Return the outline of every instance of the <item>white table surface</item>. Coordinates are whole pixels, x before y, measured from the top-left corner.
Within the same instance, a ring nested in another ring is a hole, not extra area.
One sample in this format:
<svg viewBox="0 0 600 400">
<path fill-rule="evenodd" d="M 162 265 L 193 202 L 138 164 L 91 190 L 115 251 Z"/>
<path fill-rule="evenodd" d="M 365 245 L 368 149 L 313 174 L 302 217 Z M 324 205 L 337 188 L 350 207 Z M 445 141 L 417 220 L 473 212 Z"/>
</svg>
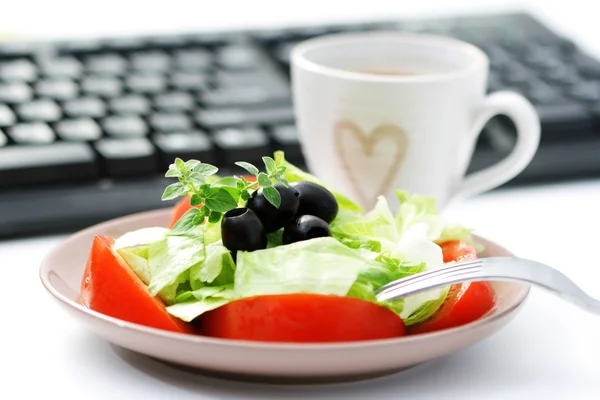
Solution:
<svg viewBox="0 0 600 400">
<path fill-rule="evenodd" d="M 59 308 L 44 290 L 38 279 L 38 267 L 44 255 L 66 236 L 52 236 L 0 242 L 0 399 L 18 399 L 23 397 L 73 399 L 298 399 L 302 398 L 353 399 L 596 399 L 600 398 L 600 369 L 597 362 L 600 357 L 600 317 L 592 315 L 543 291 L 535 289 L 523 310 L 509 326 L 494 336 L 461 352 L 394 376 L 356 384 L 297 388 L 236 383 L 208 378 L 177 370 L 137 355 L 114 348 L 85 330 Z M 95 3 L 60 0 L 44 2 L 21 0 L 2 5 L 0 32 L 37 37 L 75 37 L 134 32 L 166 32 L 218 28 L 241 24 L 249 26 L 364 18 L 389 15 L 419 16 L 444 12 L 491 11 L 511 8 L 516 2 L 492 1 L 484 7 L 476 1 L 454 1 L 452 11 L 434 1 L 404 2 L 371 0 L 365 5 L 324 6 L 308 1 L 296 3 L 258 1 L 233 3 L 224 1 L 206 7 L 200 2 L 168 1 L 152 7 L 149 2 L 104 1 Z M 449 218 L 475 228 L 479 234 L 499 242 L 520 256 L 546 262 L 565 272 L 585 289 L 600 298 L 599 226 L 600 184 L 600 180 L 496 191 L 471 199 L 448 210 Z M 596 15 L 577 1 L 561 2 L 560 6 L 539 0 L 523 4 L 556 28 L 572 36 L 589 49 L 600 54 L 599 28 Z"/>
</svg>

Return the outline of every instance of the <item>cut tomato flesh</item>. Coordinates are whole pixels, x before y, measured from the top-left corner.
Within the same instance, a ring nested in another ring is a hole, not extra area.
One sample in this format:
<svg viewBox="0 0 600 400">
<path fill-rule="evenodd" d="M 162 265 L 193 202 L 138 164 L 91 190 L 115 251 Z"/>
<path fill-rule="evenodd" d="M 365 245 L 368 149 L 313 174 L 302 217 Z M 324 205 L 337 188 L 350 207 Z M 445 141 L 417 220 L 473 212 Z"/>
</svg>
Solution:
<svg viewBox="0 0 600 400">
<path fill-rule="evenodd" d="M 489 312 L 495 306 L 495 292 L 489 282 L 473 282 L 467 283 L 452 285 L 443 304 L 432 317 L 421 323 L 407 327 L 407 333 L 412 334 L 431 332 L 455 327 L 470 323 L 480 318 Z M 464 261 L 478 258 L 474 248 L 468 244 L 460 241 L 449 241 L 440 244 L 443 254 L 445 262 L 449 262 Z"/>
<path fill-rule="evenodd" d="M 165 305 L 159 298 L 152 296 L 147 287 L 143 282 L 112 248 L 114 241 L 107 237 L 97 235 L 94 239 L 82 281 L 80 293 L 80 300 L 83 305 L 97 312 L 126 321 L 160 329 L 183 333 L 193 333 L 192 326 L 170 315 L 167 311 Z"/>
<path fill-rule="evenodd" d="M 230 339 L 275 342 L 338 342 L 383 339 L 403 336 L 405 332 L 404 323 L 395 313 L 381 306 L 359 299 L 329 295 L 308 294 L 261 295 L 259 296 L 237 300 L 205 314 L 200 320 L 203 333 L 209 336 Z"/>
</svg>

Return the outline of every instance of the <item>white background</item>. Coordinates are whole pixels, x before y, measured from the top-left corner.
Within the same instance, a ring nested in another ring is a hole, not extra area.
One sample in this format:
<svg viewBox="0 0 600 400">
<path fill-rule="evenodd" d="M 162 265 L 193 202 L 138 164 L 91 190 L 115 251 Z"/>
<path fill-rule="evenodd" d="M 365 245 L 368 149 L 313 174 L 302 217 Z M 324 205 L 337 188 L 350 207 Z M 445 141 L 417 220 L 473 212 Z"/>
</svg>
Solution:
<svg viewBox="0 0 600 400">
<path fill-rule="evenodd" d="M 82 329 L 57 306 L 44 291 L 38 279 L 37 270 L 41 259 L 63 236 L 0 242 L 0 399 L 15 399 L 30 395 L 40 398 L 83 399 L 265 399 L 328 398 L 351 399 L 600 399 L 600 319 L 536 288 L 526 306 L 513 323 L 496 335 L 464 351 L 399 375 L 358 384 L 316 388 L 267 387 L 215 380 L 179 371 L 139 356 L 116 349 Z M 521 9 L 531 10 L 549 25 L 575 39 L 590 51 L 600 56 L 600 26 L 597 13 L 582 1 L 451 1 L 391 1 L 371 0 L 353 3 L 346 1 L 159 1 L 134 1 L 0 0 L 0 34 L 9 37 L 59 38 L 138 33 L 188 32 L 217 28 L 314 23 L 322 21 L 367 20 L 374 18 L 412 17 Z M 546 262 L 565 272 L 589 292 L 600 297 L 599 229 L 600 181 L 587 182 L 497 191 L 468 201 L 447 211 L 452 219 L 477 229 L 479 233 L 504 245 L 518 255 Z"/>
</svg>

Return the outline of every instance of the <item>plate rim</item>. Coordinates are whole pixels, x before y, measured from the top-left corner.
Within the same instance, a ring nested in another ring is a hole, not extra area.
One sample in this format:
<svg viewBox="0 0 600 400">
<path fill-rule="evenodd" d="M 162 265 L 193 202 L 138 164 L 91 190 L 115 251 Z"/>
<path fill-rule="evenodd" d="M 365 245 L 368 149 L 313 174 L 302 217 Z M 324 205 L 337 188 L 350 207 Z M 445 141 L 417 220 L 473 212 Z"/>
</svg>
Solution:
<svg viewBox="0 0 600 400">
<path fill-rule="evenodd" d="M 246 348 L 289 351 L 331 351 L 361 349 L 373 347 L 389 346 L 400 343 L 410 343 L 452 335 L 474 329 L 510 315 L 522 307 L 530 295 L 532 285 L 524 283 L 517 283 L 525 287 L 523 291 L 510 307 L 503 310 L 481 318 L 468 324 L 440 331 L 404 336 L 395 338 L 345 342 L 309 343 L 265 342 L 245 340 L 222 339 L 193 334 L 177 333 L 126 321 L 94 311 L 72 300 L 61 293 L 49 282 L 49 269 L 50 261 L 63 251 L 70 243 L 90 234 L 96 235 L 99 230 L 105 230 L 111 226 L 131 223 L 136 220 L 147 218 L 168 217 L 171 212 L 171 208 L 162 208 L 153 210 L 135 213 L 101 222 L 78 231 L 64 239 L 45 255 L 39 267 L 38 275 L 44 288 L 61 304 L 85 317 L 94 318 L 106 324 L 134 333 L 160 337 L 164 339 L 183 341 L 190 344 L 240 348 Z M 478 235 L 473 235 L 478 239 L 498 247 L 513 257 L 514 254 L 497 243 Z"/>
</svg>

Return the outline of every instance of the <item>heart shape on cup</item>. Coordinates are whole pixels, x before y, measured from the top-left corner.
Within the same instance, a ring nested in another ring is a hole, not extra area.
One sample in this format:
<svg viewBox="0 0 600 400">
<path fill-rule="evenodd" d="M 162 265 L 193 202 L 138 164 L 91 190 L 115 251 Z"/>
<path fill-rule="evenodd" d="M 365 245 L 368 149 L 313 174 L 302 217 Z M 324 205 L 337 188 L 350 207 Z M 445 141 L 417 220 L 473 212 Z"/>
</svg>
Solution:
<svg viewBox="0 0 600 400">
<path fill-rule="evenodd" d="M 354 188 L 356 194 L 364 207 L 369 208 L 375 204 L 378 195 L 387 195 L 398 174 L 406 153 L 407 143 L 407 137 L 403 130 L 392 124 L 379 125 L 367 135 L 358 125 L 351 121 L 344 120 L 337 123 L 334 128 L 334 136 L 338 154 L 345 170 L 349 181 Z"/>
</svg>

